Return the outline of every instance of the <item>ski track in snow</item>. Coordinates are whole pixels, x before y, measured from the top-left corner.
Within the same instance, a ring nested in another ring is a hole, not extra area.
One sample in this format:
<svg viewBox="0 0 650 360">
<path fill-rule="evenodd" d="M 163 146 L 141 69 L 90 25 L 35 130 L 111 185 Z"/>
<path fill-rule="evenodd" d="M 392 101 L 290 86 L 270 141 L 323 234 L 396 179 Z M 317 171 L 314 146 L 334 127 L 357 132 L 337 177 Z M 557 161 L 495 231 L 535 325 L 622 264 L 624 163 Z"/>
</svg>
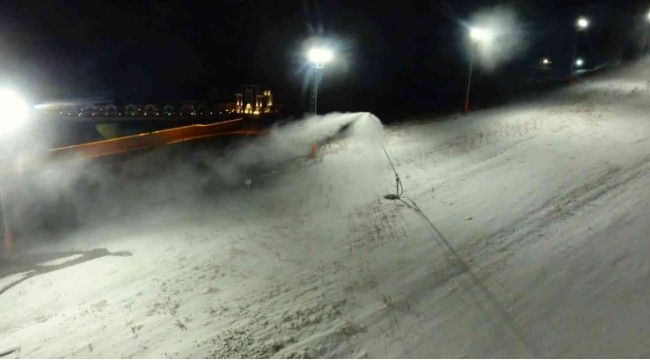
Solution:
<svg viewBox="0 0 650 360">
<path fill-rule="evenodd" d="M 601 78 L 594 78 L 531 102 L 433 122 L 423 121 L 388 127 L 379 134 L 394 161 L 408 195 L 445 236 L 458 256 L 441 246 L 423 219 L 401 202 L 385 200 L 382 196 L 394 191 L 393 174 L 376 139 L 378 121 L 368 114 L 332 114 L 308 125 L 280 129 L 264 146 L 282 147 L 265 158 L 270 165 L 265 178 L 254 178 L 249 190 L 243 187 L 189 212 L 181 207 L 84 230 L 40 249 L 44 253 L 106 248 L 92 256 L 68 253 L 58 261 L 43 262 L 39 272 L 0 273 L 0 350 L 20 345 L 19 357 L 514 357 L 538 355 L 550 357 L 650 356 L 650 312 L 650 276 L 648 232 L 650 163 L 650 127 L 646 117 L 650 95 L 646 83 L 633 80 L 650 76 L 650 62 L 645 61 Z M 350 119 L 357 120 L 348 134 L 324 146 L 315 160 L 306 159 L 314 133 L 327 134 Z M 523 340 L 529 341 L 539 353 L 535 355 Z M 241 153 L 259 151 L 252 146 Z"/>
</svg>

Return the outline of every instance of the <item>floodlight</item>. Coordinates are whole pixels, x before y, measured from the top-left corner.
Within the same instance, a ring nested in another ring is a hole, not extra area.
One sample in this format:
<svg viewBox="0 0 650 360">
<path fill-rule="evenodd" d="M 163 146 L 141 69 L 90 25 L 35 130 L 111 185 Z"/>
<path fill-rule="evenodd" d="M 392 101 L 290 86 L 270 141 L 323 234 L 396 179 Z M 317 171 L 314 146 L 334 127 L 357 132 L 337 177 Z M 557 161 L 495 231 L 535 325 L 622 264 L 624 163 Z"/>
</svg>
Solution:
<svg viewBox="0 0 650 360">
<path fill-rule="evenodd" d="M 28 106 L 25 100 L 24 100 L 17 94 L 14 91 L 6 89 L 0 89 L 0 133 L 7 133 L 19 126 L 21 124 L 25 122 L 28 112 Z"/>
<path fill-rule="evenodd" d="M 330 49 L 323 47 L 315 47 L 310 49 L 307 55 L 308 60 L 314 64 L 321 66 L 331 61 L 334 57 L 333 53 Z"/>
<path fill-rule="evenodd" d="M 470 38 L 475 41 L 483 41 L 488 40 L 491 36 L 490 32 L 487 30 L 483 28 L 476 27 L 472 27 L 470 30 Z"/>
<path fill-rule="evenodd" d="M 579 30 L 584 30 L 588 28 L 590 24 L 588 19 L 584 18 L 586 17 L 581 17 L 577 20 L 576 24 Z"/>
</svg>

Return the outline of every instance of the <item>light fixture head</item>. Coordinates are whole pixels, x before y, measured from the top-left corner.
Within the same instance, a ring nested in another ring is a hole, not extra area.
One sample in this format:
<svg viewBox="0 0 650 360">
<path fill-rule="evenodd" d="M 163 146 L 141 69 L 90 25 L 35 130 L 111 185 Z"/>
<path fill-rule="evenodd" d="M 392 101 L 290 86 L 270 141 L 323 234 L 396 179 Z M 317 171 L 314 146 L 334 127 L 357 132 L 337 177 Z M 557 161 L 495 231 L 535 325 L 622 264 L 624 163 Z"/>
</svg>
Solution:
<svg viewBox="0 0 650 360">
<path fill-rule="evenodd" d="M 331 49 L 323 47 L 313 47 L 308 51 L 307 56 L 308 60 L 312 63 L 321 66 L 333 60 L 334 55 Z"/>
<path fill-rule="evenodd" d="M 26 121 L 29 110 L 27 102 L 23 99 L 14 91 L 7 89 L 0 89 L 0 134 L 5 134 L 15 129 Z"/>
<path fill-rule="evenodd" d="M 471 27 L 469 33 L 471 39 L 478 42 L 487 40 L 491 37 L 491 33 L 487 30 L 483 28 L 479 27 Z"/>
<path fill-rule="evenodd" d="M 579 17 L 576 23 L 577 28 L 580 30 L 584 30 L 588 28 L 590 24 L 589 20 L 584 17 Z"/>
</svg>

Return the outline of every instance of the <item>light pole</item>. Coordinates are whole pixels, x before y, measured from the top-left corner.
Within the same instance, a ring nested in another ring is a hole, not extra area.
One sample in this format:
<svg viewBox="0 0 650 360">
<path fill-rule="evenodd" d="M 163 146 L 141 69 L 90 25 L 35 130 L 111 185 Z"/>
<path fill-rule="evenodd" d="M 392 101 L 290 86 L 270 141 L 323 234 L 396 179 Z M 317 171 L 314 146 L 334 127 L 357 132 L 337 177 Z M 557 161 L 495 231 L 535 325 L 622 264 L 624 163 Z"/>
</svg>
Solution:
<svg viewBox="0 0 650 360">
<path fill-rule="evenodd" d="M 0 209 L 2 212 L 2 223 L 4 231 L 5 251 L 7 257 L 13 257 L 13 238 L 8 222 L 8 218 L 6 202 L 5 198 L 4 189 L 2 184 L 2 180 L 0 178 L 0 205 L 1 205 Z"/>
<path fill-rule="evenodd" d="M 28 114 L 28 107 L 25 101 L 14 92 L 10 90 L 0 90 L 0 111 L 2 112 L 0 116 L 0 141 L 7 142 L 5 138 L 11 135 L 13 131 L 25 122 Z M 9 258 L 13 256 L 13 238 L 9 224 L 7 200 L 3 184 L 4 179 L 0 178 L 0 209 L 2 212 L 2 224 L 4 232 L 5 254 Z"/>
<path fill-rule="evenodd" d="M 576 31 L 574 39 L 573 56 L 572 54 L 571 69 L 569 79 L 571 82 L 573 79 L 576 62 L 577 49 L 578 41 L 578 36 L 580 31 L 585 31 L 589 28 L 590 23 L 588 19 L 584 17 L 579 17 L 576 22 Z"/>
<path fill-rule="evenodd" d="M 645 19 L 646 21 L 646 25 L 644 29 L 643 44 L 642 52 L 642 56 L 645 56 L 647 47 L 648 33 L 648 27 L 650 27 L 650 10 L 646 15 Z"/>
<path fill-rule="evenodd" d="M 470 39 L 472 42 L 470 54 L 470 60 L 468 70 L 468 79 L 466 89 L 464 108 L 465 113 L 469 111 L 469 100 L 473 70 L 474 65 L 476 48 L 480 42 L 484 42 L 488 40 L 492 35 L 485 29 L 476 27 L 471 27 L 469 33 Z"/>
<path fill-rule="evenodd" d="M 308 61 L 313 64 L 312 77 L 312 99 L 314 114 L 317 115 L 318 88 L 322 74 L 323 69 L 325 65 L 332 60 L 334 56 L 333 52 L 329 49 L 324 47 L 315 47 L 310 49 L 307 55 Z"/>
</svg>

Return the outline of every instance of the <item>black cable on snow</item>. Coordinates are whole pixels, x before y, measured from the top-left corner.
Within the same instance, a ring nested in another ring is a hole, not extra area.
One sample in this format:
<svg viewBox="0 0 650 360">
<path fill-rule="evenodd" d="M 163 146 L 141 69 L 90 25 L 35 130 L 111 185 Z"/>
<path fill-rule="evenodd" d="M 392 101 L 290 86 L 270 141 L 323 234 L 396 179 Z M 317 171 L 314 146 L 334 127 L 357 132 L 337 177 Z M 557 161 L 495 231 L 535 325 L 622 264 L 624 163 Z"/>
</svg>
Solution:
<svg viewBox="0 0 650 360">
<path fill-rule="evenodd" d="M 400 200 L 404 190 L 398 173 L 385 147 L 385 146 L 382 145 L 383 150 L 394 173 L 395 177 L 396 190 L 395 194 L 388 194 L 384 196 L 385 199 L 392 200 Z"/>
<path fill-rule="evenodd" d="M 461 267 L 468 275 L 485 297 L 492 305 L 506 324 L 517 337 L 529 353 L 534 357 L 540 357 L 541 353 L 537 347 L 528 337 L 525 333 L 499 302 L 495 295 L 486 287 L 478 276 L 471 268 L 469 264 L 439 230 L 428 216 L 422 210 L 413 199 L 406 197 L 402 198 L 404 191 L 399 175 L 392 160 L 389 155 L 384 145 L 381 146 L 395 175 L 396 187 L 396 193 L 384 196 L 384 198 L 391 200 L 398 200 L 405 204 L 407 207 L 417 213 L 424 221 L 434 236 L 449 252 Z"/>
</svg>

